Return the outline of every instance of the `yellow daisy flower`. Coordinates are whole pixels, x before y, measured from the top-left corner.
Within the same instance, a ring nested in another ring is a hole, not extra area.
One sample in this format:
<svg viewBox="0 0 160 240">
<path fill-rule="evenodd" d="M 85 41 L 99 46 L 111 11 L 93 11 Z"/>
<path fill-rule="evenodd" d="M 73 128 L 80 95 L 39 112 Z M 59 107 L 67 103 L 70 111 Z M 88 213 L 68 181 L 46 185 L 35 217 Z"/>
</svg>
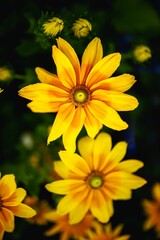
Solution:
<svg viewBox="0 0 160 240">
<path fill-rule="evenodd" d="M 56 17 L 54 17 L 45 22 L 42 26 L 44 30 L 44 32 L 46 35 L 50 35 L 50 36 L 54 37 L 63 30 L 64 26 L 64 24 L 63 20 Z"/>
<path fill-rule="evenodd" d="M 78 37 L 78 38 L 85 37 L 87 36 L 92 29 L 92 25 L 91 24 L 88 20 L 81 18 L 80 18 L 74 22 L 73 25 L 72 29 L 74 33 L 74 35 Z"/>
<path fill-rule="evenodd" d="M 96 224 L 95 222 L 94 228 L 91 230 L 87 231 L 87 237 L 85 238 L 81 238 L 81 240 L 126 240 L 130 239 L 130 235 L 122 235 L 120 236 L 123 226 L 122 224 L 117 226 L 113 231 L 111 224 L 109 223 L 105 225 L 103 225 L 97 222 Z"/>
<path fill-rule="evenodd" d="M 81 67 L 77 55 L 72 47 L 64 39 L 60 38 L 57 39 L 58 47 L 53 46 L 53 59 L 55 62 L 57 69 L 57 76 L 41 68 L 37 67 L 36 70 L 37 75 L 41 83 L 32 84 L 23 88 L 19 91 L 19 95 L 32 101 L 28 106 L 33 112 L 57 112 L 57 114 L 48 138 L 48 144 L 63 135 L 63 142 L 65 149 L 75 151 L 76 147 L 76 139 L 84 124 L 88 135 L 92 138 L 94 138 L 101 128 L 103 124 L 106 126 L 115 130 L 122 130 L 128 127 L 127 123 L 122 120 L 117 112 L 118 111 L 127 111 L 135 109 L 138 105 L 138 102 L 136 98 L 125 93 L 135 82 L 134 76 L 128 74 L 124 74 L 116 77 L 111 77 L 120 64 L 121 55 L 118 53 L 114 53 L 102 58 L 103 51 L 100 39 L 96 37 L 89 44 L 83 53 Z"/>
<path fill-rule="evenodd" d="M 149 200 L 145 199 L 142 201 L 142 205 L 144 210 L 144 212 L 147 217 L 146 221 L 144 222 L 144 226 L 143 226 L 145 231 L 150 230 L 148 229 L 154 228 L 156 232 L 158 237 L 160 237 L 160 182 L 159 184 L 158 182 L 154 184 L 152 188 L 152 194 L 153 200 Z"/>
<path fill-rule="evenodd" d="M 82 220 L 86 213 L 90 210 L 93 216 L 103 223 L 108 222 L 114 211 L 112 200 L 126 200 L 131 198 L 131 190 L 136 189 L 142 186 L 147 182 L 144 179 L 131 173 L 144 166 L 142 162 L 137 160 L 131 160 L 121 161 L 126 153 L 127 147 L 127 143 L 123 141 L 118 143 L 111 149 L 112 145 L 111 136 L 108 134 L 103 132 L 98 135 L 96 139 L 92 139 L 87 136 L 83 138 L 78 142 L 78 146 L 81 156 L 75 153 L 68 151 L 60 151 L 59 154 L 62 161 L 55 162 L 55 170 L 63 179 L 46 184 L 47 190 L 54 193 L 64 195 L 58 204 L 57 209 L 58 214 L 63 215 L 69 213 L 69 220 L 70 224 L 75 224 Z"/>
<path fill-rule="evenodd" d="M 5 174 L 0 180 L 0 240 L 1 240 L 5 231 L 8 232 L 12 232 L 14 229 L 14 224 L 15 226 L 14 219 L 14 215 L 20 217 L 25 218 L 29 218 L 35 215 L 37 213 L 31 208 L 23 203 L 21 203 L 26 195 L 26 191 L 22 188 L 17 188 L 15 180 L 15 176 L 12 174 Z"/>
<path fill-rule="evenodd" d="M 75 239 L 79 239 L 79 238 L 84 236 L 87 230 L 92 227 L 95 223 L 95 221 L 91 214 L 86 214 L 83 219 L 79 223 L 75 224 L 70 224 L 68 214 L 62 216 L 58 215 L 56 211 L 54 210 L 50 211 L 52 212 L 46 213 L 46 220 L 47 220 L 54 223 L 53 227 L 52 227 L 44 233 L 47 236 L 52 236 L 56 234 L 60 233 L 59 239 L 62 240 Z"/>
</svg>

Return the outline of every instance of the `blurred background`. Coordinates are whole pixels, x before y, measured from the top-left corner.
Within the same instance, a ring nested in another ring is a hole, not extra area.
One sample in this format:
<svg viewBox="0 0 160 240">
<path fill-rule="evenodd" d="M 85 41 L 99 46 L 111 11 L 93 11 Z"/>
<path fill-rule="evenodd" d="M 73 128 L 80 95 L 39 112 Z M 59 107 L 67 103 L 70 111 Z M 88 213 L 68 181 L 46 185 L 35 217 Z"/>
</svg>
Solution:
<svg viewBox="0 0 160 240">
<path fill-rule="evenodd" d="M 26 106 L 28 101 L 18 96 L 18 90 L 24 86 L 38 82 L 34 69 L 38 66 L 46 69 L 51 72 L 56 73 L 51 54 L 51 46 L 56 43 L 56 37 L 60 36 L 67 40 L 74 48 L 80 58 L 87 44 L 96 36 L 101 38 L 104 51 L 104 55 L 114 52 L 120 52 L 122 56 L 121 64 L 115 75 L 126 73 L 133 74 L 138 82 L 127 92 L 137 97 L 139 104 L 138 108 L 131 112 L 120 113 L 123 119 L 129 123 L 129 127 L 126 131 L 116 132 L 104 127 L 104 131 L 111 133 L 114 143 L 125 139 L 128 143 L 128 150 L 125 159 L 134 158 L 144 161 L 144 167 L 136 173 L 145 178 L 148 182 L 145 186 L 133 192 L 133 196 L 130 201 L 115 201 L 115 213 L 111 220 L 114 226 L 120 223 L 124 223 L 124 233 L 131 234 L 131 240 L 141 239 L 145 240 L 158 239 L 154 229 L 144 232 L 143 225 L 146 218 L 141 203 L 144 198 L 151 199 L 151 189 L 154 183 L 160 182 L 160 57 L 160 5 L 158 0 L 129 0 L 70 1 L 32 0 L 28 1 L 5 0 L 1 2 L 0 27 L 0 88 L 5 89 L 0 95 L 1 142 L 0 147 L 0 171 L 3 175 L 9 173 L 15 173 L 17 185 L 24 187 L 29 195 L 35 195 L 48 201 L 53 207 L 55 203 L 52 196 L 44 189 L 44 185 L 51 179 L 53 174 L 52 161 L 58 158 L 58 151 L 63 148 L 61 138 L 47 146 L 48 131 L 53 122 L 55 114 L 47 114 L 33 113 Z M 4 240 L 16 240 L 23 239 L 29 231 L 29 240 L 56 239 L 56 236 L 44 237 L 43 232 L 48 229 L 48 225 L 38 225 L 34 223 L 30 223 L 25 220 L 16 218 L 16 225 L 14 233 L 5 233 Z M 42 28 L 43 23 L 52 17 L 57 17 L 64 20 L 64 29 L 55 37 L 45 35 Z M 87 36 L 79 38 L 75 36 L 71 30 L 72 24 L 79 18 L 87 19 L 92 24 L 92 29 Z M 133 53 L 137 47 L 142 45 L 148 48 L 152 56 L 145 55 L 143 60 Z M 83 129 L 79 137 L 86 134 Z"/>
</svg>

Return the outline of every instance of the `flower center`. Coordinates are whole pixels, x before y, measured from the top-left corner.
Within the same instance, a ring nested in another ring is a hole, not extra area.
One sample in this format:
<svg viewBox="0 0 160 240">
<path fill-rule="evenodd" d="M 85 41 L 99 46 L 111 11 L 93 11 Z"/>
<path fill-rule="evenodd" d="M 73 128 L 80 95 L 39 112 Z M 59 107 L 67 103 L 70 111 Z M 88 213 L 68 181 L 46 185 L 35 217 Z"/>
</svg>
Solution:
<svg viewBox="0 0 160 240">
<path fill-rule="evenodd" d="M 90 187 L 95 188 L 95 189 L 101 187 L 103 183 L 103 176 L 99 173 L 95 173 L 95 172 L 91 174 L 88 179 L 88 184 L 89 182 Z"/>
<path fill-rule="evenodd" d="M 73 89 L 72 90 L 70 94 L 70 98 L 74 105 L 77 106 L 83 106 L 87 104 L 90 100 L 90 92 L 88 88 L 84 86 L 78 86 Z"/>
</svg>

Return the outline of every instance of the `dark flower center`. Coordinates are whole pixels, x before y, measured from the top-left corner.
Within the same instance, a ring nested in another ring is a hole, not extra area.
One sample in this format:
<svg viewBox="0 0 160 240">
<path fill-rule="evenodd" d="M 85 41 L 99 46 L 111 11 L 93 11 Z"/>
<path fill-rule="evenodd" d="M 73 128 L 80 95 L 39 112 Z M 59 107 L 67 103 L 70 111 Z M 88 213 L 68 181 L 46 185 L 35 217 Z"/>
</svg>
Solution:
<svg viewBox="0 0 160 240">
<path fill-rule="evenodd" d="M 92 172 L 89 176 L 87 180 L 91 188 L 96 188 L 94 189 L 100 188 L 103 184 L 104 180 L 103 179 L 103 175 L 101 173 L 97 172 Z"/>
<path fill-rule="evenodd" d="M 77 86 L 71 90 L 70 97 L 70 98 L 72 102 L 75 106 L 83 106 L 87 104 L 90 100 L 91 96 L 89 89 L 85 86 L 79 85 L 81 86 Z"/>
</svg>

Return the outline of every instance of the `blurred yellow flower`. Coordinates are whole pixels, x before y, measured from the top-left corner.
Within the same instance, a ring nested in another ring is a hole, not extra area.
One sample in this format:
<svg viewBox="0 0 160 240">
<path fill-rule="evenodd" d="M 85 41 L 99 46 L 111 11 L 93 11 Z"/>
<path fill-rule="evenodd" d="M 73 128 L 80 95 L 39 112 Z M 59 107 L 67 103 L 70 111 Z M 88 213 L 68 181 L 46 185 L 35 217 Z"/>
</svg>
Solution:
<svg viewBox="0 0 160 240">
<path fill-rule="evenodd" d="M 86 37 L 92 29 L 92 25 L 91 24 L 88 20 L 81 18 L 79 18 L 79 19 L 74 22 L 76 23 L 73 23 L 73 25 L 72 29 L 74 33 L 75 36 L 79 38 L 84 37 Z"/>
<path fill-rule="evenodd" d="M 27 218 L 33 217 L 36 213 L 37 212 L 30 207 L 23 203 L 21 203 L 26 195 L 26 191 L 22 188 L 17 188 L 15 180 L 15 176 L 12 174 L 5 174 L 0 180 L 0 240 L 3 238 L 3 234 L 6 230 L 6 232 L 11 232 L 14 230 L 15 224 L 14 219 L 14 215 L 18 217 Z"/>
<path fill-rule="evenodd" d="M 84 236 L 87 230 L 92 227 L 95 223 L 95 221 L 91 214 L 86 214 L 84 218 L 80 222 L 76 224 L 72 224 L 72 226 L 69 222 L 69 219 L 68 214 L 62 216 L 58 215 L 56 211 L 55 210 L 51 210 L 53 211 L 46 213 L 46 218 L 49 222 L 53 222 L 54 223 L 53 227 L 52 227 L 44 233 L 47 236 L 52 236 L 59 233 L 60 234 L 59 239 L 60 240 L 79 239 L 79 238 Z"/>
<path fill-rule="evenodd" d="M 122 235 L 120 236 L 123 226 L 122 224 L 117 226 L 113 231 L 111 224 L 109 223 L 105 225 L 103 225 L 98 222 L 96 222 L 93 229 L 87 231 L 87 237 L 83 238 L 80 239 L 83 240 L 126 240 L 130 239 L 130 235 Z"/>
<path fill-rule="evenodd" d="M 0 93 L 2 93 L 4 89 L 1 89 L 0 87 Z"/>
<path fill-rule="evenodd" d="M 138 106 L 138 102 L 136 98 L 125 93 L 135 82 L 134 76 L 127 74 L 111 77 L 118 67 L 122 56 L 118 53 L 114 53 L 107 56 L 103 57 L 103 51 L 100 39 L 95 37 L 88 45 L 83 54 L 81 65 L 76 53 L 69 43 L 61 38 L 57 38 L 58 48 L 54 44 L 52 55 L 57 68 L 57 75 L 51 73 L 39 67 L 36 68 L 37 75 L 41 83 L 32 84 L 23 88 L 19 91 L 19 95 L 32 101 L 28 106 L 33 112 L 39 112 L 43 113 L 50 112 L 57 112 L 57 114 L 50 132 L 48 139 L 48 144 L 63 135 L 63 142 L 65 149 L 75 152 L 76 147 L 76 139 L 83 126 L 85 126 L 88 135 L 92 138 L 94 138 L 101 128 L 103 124 L 106 126 L 115 130 L 123 130 L 128 127 L 127 123 L 122 120 L 117 112 L 118 111 L 129 111 L 134 109 Z"/>
<path fill-rule="evenodd" d="M 0 81 L 5 81 L 11 78 L 12 76 L 12 74 L 10 70 L 5 66 L 1 67 L 0 68 Z"/>
<path fill-rule="evenodd" d="M 152 194 L 153 200 L 149 200 L 145 199 L 142 201 L 142 205 L 144 210 L 144 212 L 147 217 L 146 221 L 145 221 L 143 226 L 145 231 L 150 229 L 153 228 L 154 228 L 156 232 L 158 237 L 160 237 L 160 182 L 159 184 L 158 182 L 154 184 L 152 188 Z"/>
<path fill-rule="evenodd" d="M 92 139 L 87 136 L 79 140 L 78 144 L 78 148 L 81 155 L 67 151 L 60 151 L 59 154 L 62 161 L 55 162 L 55 171 L 64 179 L 45 184 L 48 191 L 58 194 L 65 195 L 59 202 L 57 208 L 57 213 L 61 215 L 69 214 L 69 224 L 75 224 L 81 221 L 87 212 L 90 210 L 93 216 L 103 223 L 108 222 L 114 212 L 112 200 L 126 200 L 131 198 L 131 189 L 136 189 L 142 186 L 147 182 L 144 179 L 133 174 L 131 174 L 144 165 L 140 160 L 132 160 L 132 159 L 121 162 L 126 153 L 127 147 L 127 143 L 123 141 L 118 143 L 112 149 L 112 142 L 111 137 L 108 133 L 101 132 L 96 139 Z"/>
<path fill-rule="evenodd" d="M 135 48 L 133 51 L 133 55 L 138 62 L 142 62 L 146 61 L 150 58 L 152 57 L 150 48 L 148 46 L 144 45 L 140 45 L 136 47 Z"/>
<path fill-rule="evenodd" d="M 64 27 L 64 23 L 63 20 L 56 17 L 54 17 L 45 22 L 42 26 L 44 30 L 44 32 L 46 35 L 50 35 L 50 36 L 54 37 L 62 31 Z"/>
</svg>

